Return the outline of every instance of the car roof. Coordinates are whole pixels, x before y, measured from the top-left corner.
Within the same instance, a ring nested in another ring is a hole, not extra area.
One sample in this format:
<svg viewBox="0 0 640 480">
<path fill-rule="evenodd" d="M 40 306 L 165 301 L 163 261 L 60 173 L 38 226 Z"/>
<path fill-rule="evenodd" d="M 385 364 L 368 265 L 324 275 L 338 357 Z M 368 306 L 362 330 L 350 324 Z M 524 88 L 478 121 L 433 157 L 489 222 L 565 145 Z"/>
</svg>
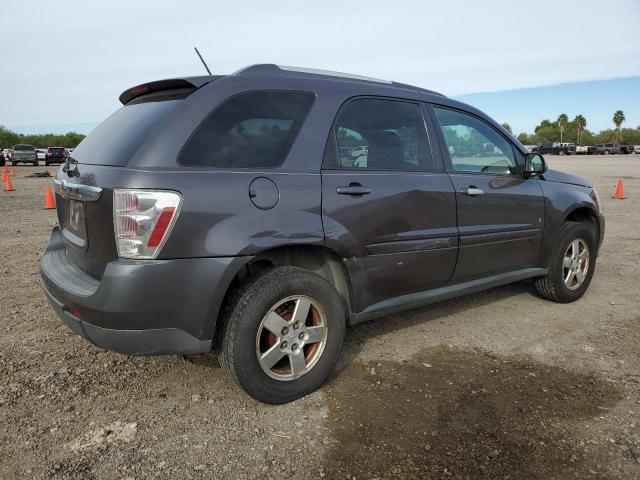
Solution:
<svg viewBox="0 0 640 480">
<path fill-rule="evenodd" d="M 205 90 L 219 81 L 224 82 L 237 80 L 253 89 L 257 88 L 272 89 L 280 88 L 314 92 L 318 94 L 347 98 L 359 96 L 379 96 L 425 102 L 465 111 L 484 119 L 513 140 L 521 151 L 525 151 L 520 142 L 488 115 L 474 107 L 434 91 L 402 83 L 346 73 L 272 64 L 255 64 L 241 69 L 229 75 L 213 75 L 176 78 L 156 81 L 136 86 L 124 91 L 119 98 L 123 105 L 144 95 L 165 90 L 182 89 Z"/>
<path fill-rule="evenodd" d="M 333 71 L 291 66 L 271 64 L 256 64 L 241 69 L 229 75 L 216 75 L 180 77 L 149 82 L 132 87 L 124 91 L 119 98 L 122 104 L 126 104 L 139 96 L 158 91 L 185 88 L 199 88 L 222 77 L 245 76 L 263 77 L 268 78 L 280 77 L 297 78 L 303 84 L 316 83 L 314 84 L 332 83 L 334 89 L 342 83 L 345 88 L 352 88 L 355 84 L 366 90 L 366 87 L 386 87 L 385 90 L 394 90 L 402 96 L 401 92 L 421 93 L 442 98 L 446 98 L 443 94 L 430 90 L 397 82 L 359 75 Z"/>
</svg>

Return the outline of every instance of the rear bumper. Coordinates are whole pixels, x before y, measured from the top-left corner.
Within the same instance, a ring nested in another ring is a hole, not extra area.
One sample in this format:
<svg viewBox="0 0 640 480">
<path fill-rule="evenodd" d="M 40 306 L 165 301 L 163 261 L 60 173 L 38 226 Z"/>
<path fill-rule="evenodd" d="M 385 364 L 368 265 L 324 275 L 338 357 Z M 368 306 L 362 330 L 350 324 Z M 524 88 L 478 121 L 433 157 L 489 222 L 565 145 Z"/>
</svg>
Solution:
<svg viewBox="0 0 640 480">
<path fill-rule="evenodd" d="M 83 338 L 101 347 L 120 353 L 130 355 L 201 353 L 210 351 L 218 313 L 228 286 L 239 269 L 251 257 L 237 257 L 140 261 L 119 259 L 109 263 L 101 279 L 93 278 L 81 270 L 67 258 L 65 246 L 59 229 L 55 226 L 40 265 L 41 280 L 47 299 L 63 322 Z"/>
<path fill-rule="evenodd" d="M 45 288 L 45 293 L 49 302 L 58 316 L 67 326 L 81 337 L 97 346 L 119 353 L 127 355 L 146 355 L 176 353 L 203 353 L 211 350 L 211 341 L 201 340 L 178 328 L 165 328 L 140 330 L 112 329 L 97 326 L 76 317 L 69 311 L 67 307 L 52 296 Z"/>
</svg>

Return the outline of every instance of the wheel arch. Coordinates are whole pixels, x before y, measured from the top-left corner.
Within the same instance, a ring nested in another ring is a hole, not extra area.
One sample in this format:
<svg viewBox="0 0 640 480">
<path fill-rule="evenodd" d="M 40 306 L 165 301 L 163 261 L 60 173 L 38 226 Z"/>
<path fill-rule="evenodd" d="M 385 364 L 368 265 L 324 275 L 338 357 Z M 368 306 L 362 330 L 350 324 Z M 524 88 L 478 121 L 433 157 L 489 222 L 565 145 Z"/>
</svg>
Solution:
<svg viewBox="0 0 640 480">
<path fill-rule="evenodd" d="M 601 233 L 601 229 L 602 227 L 598 213 L 592 206 L 580 205 L 576 205 L 565 214 L 563 221 L 582 222 L 591 222 L 596 230 L 596 240 L 602 238 Z M 598 242 L 598 248 L 601 246 Z"/>
<path fill-rule="evenodd" d="M 237 272 L 227 286 L 220 311 L 222 313 L 235 290 L 250 277 L 254 276 L 269 268 L 281 266 L 296 266 L 314 272 L 328 281 L 337 290 L 348 323 L 350 323 L 352 314 L 351 308 L 352 300 L 352 291 L 349 274 L 340 256 L 334 251 L 326 247 L 306 245 L 290 245 L 276 247 L 264 250 L 254 255 L 252 259 L 244 264 Z M 220 322 L 216 322 L 214 333 L 214 340 L 218 333 Z"/>
</svg>

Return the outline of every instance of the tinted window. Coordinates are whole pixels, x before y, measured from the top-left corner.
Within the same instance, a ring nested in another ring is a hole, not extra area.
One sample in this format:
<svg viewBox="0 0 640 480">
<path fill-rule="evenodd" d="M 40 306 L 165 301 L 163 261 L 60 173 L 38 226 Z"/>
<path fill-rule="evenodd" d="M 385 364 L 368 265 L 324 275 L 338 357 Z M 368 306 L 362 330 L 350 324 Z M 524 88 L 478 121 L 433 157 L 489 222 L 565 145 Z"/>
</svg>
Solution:
<svg viewBox="0 0 640 480">
<path fill-rule="evenodd" d="M 72 158 L 81 163 L 115 166 L 122 166 L 127 164 L 130 159 L 143 142 L 153 127 L 170 114 L 170 112 L 184 100 L 173 100 L 169 101 L 152 101 L 133 104 L 129 104 L 119 109 L 92 131 L 73 151 Z"/>
<path fill-rule="evenodd" d="M 17 151 L 33 151 L 34 149 L 35 148 L 31 145 L 19 144 L 20 145 L 15 145 L 13 149 Z"/>
<path fill-rule="evenodd" d="M 267 168 L 277 167 L 284 162 L 297 136 L 314 100 L 314 95 L 307 92 L 283 91 L 262 91 L 243 93 L 229 99 L 212 113 L 196 131 L 185 147 L 180 158 L 180 163 L 186 166 L 207 167 L 234 167 Z"/>
<path fill-rule="evenodd" d="M 344 168 L 392 170 L 433 170 L 433 163 L 424 121 L 418 104 L 390 100 L 374 99 L 357 99 L 347 104 L 341 111 L 337 119 L 334 132 L 337 143 L 337 155 L 327 155 L 326 166 Z"/>
<path fill-rule="evenodd" d="M 441 127 L 454 171 L 499 174 L 511 174 L 516 164 L 513 150 L 509 142 L 491 126 L 473 116 L 456 111 L 440 108 L 434 108 L 437 119 Z"/>
</svg>

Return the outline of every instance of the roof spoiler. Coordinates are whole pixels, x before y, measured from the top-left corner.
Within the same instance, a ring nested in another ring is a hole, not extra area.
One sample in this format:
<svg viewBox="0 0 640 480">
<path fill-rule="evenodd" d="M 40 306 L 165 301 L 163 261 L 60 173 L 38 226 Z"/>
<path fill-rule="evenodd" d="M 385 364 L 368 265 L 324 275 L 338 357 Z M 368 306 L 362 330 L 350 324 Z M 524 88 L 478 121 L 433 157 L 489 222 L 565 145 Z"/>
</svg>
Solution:
<svg viewBox="0 0 640 480">
<path fill-rule="evenodd" d="M 196 76 L 190 77 L 154 81 L 138 85 L 125 90 L 119 97 L 120 102 L 125 105 L 139 96 L 154 92 L 185 88 L 191 88 L 196 89 L 220 77 L 221 76 Z"/>
</svg>

